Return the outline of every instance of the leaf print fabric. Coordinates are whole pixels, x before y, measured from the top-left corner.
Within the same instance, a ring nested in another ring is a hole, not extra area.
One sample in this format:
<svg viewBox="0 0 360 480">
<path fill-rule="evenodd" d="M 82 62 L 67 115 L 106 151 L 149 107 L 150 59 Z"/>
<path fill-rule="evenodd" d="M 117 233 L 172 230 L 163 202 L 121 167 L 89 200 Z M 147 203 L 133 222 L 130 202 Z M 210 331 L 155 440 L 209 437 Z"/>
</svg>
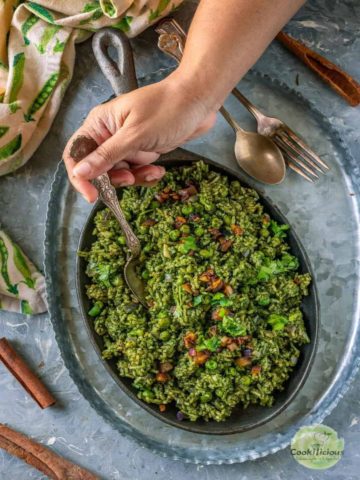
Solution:
<svg viewBox="0 0 360 480">
<path fill-rule="evenodd" d="M 0 229 L 0 309 L 31 315 L 45 312 L 47 309 L 45 291 L 45 283 L 44 278 L 41 274 L 25 255 L 18 245 L 14 244 L 4 232 Z"/>
<path fill-rule="evenodd" d="M 91 33 L 103 27 L 110 26 L 124 32 L 130 37 L 134 37 L 142 31 L 181 4 L 183 0 L 42 0 L 36 2 L 13 0 L 0 0 L 0 175 L 4 175 L 13 171 L 25 164 L 37 148 L 49 130 L 73 73 L 75 54 L 74 43 L 88 38 Z M 0 229 L 0 309 L 31 315 L 46 311 L 44 278 L 16 244 Z"/>
<path fill-rule="evenodd" d="M 36 2 L 13 0 L 0 0 L 0 175 L 5 175 L 24 165 L 32 155 L 47 133 L 57 112 L 73 73 L 75 54 L 74 44 L 87 38 L 96 30 L 108 26 L 121 30 L 129 37 L 135 36 L 180 5 L 183 0 L 42 0 Z"/>
</svg>

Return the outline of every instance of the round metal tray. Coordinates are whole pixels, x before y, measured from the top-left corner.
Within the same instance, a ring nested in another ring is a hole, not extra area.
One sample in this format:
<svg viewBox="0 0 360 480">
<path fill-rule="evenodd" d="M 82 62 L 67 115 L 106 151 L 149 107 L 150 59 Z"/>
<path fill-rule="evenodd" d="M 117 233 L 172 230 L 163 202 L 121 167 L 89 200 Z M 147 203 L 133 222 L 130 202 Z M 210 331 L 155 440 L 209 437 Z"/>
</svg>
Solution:
<svg viewBox="0 0 360 480">
<path fill-rule="evenodd" d="M 209 464 L 237 463 L 264 456 L 286 447 L 299 427 L 306 424 L 319 423 L 330 413 L 346 390 L 359 365 L 359 343 L 357 335 L 359 325 L 358 304 L 359 284 L 359 216 L 357 199 L 358 189 L 358 169 L 325 118 L 295 93 L 267 78 L 249 73 L 241 83 L 241 90 L 266 112 L 277 115 L 296 129 L 331 166 L 331 172 L 315 185 L 308 184 L 291 171 L 282 185 L 264 188 L 257 185 L 286 215 L 307 251 L 315 276 L 321 307 L 319 344 L 313 368 L 305 384 L 290 406 L 271 421 L 250 431 L 222 437 L 189 433 L 167 425 L 152 416 L 125 395 L 99 360 L 83 324 L 76 296 L 75 281 L 76 250 L 81 230 L 92 208 L 69 187 L 64 166 L 60 164 L 55 175 L 48 208 L 45 247 L 45 265 L 50 315 L 64 361 L 80 391 L 98 413 L 122 434 L 129 435 L 143 445 L 165 456 L 190 462 Z M 233 152 L 234 135 L 221 119 L 210 134 L 191 144 L 189 148 L 222 164 L 234 167 Z M 245 128 L 254 128 L 251 117 L 231 98 L 227 105 Z M 143 84 L 158 81 L 165 72 L 145 78 Z"/>
</svg>

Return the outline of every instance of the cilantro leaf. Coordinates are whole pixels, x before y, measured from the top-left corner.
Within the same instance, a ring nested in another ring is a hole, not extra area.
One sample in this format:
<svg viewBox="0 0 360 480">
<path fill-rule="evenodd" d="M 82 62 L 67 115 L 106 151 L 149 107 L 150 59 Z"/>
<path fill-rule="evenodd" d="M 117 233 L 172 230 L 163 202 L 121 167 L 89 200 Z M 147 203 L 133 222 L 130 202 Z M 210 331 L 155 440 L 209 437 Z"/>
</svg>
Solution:
<svg viewBox="0 0 360 480">
<path fill-rule="evenodd" d="M 191 236 L 187 236 L 185 240 L 180 246 L 180 251 L 185 254 L 190 252 L 192 250 L 196 250 L 197 248 L 196 240 L 195 237 Z"/>
<path fill-rule="evenodd" d="M 246 328 L 238 321 L 235 318 L 227 316 L 224 316 L 220 327 L 223 332 L 233 337 L 242 336 L 246 335 Z"/>
<path fill-rule="evenodd" d="M 267 323 L 272 326 L 272 330 L 274 331 L 278 331 L 283 330 L 286 325 L 288 322 L 288 318 L 282 315 L 276 314 L 270 314 L 267 320 Z"/>
<path fill-rule="evenodd" d="M 193 300 L 193 306 L 197 306 L 201 304 L 202 302 L 202 295 L 197 295 L 199 296 L 195 296 Z"/>
<path fill-rule="evenodd" d="M 214 336 L 209 339 L 205 339 L 199 344 L 196 347 L 197 350 L 208 350 L 212 352 L 214 352 L 219 348 L 221 343 L 219 338 L 215 336 Z"/>
<path fill-rule="evenodd" d="M 286 233 L 285 232 L 290 229 L 289 225 L 285 224 L 279 225 L 276 221 L 272 220 L 271 219 L 270 226 L 270 227 L 275 237 L 281 238 L 285 238 L 286 237 Z"/>
</svg>

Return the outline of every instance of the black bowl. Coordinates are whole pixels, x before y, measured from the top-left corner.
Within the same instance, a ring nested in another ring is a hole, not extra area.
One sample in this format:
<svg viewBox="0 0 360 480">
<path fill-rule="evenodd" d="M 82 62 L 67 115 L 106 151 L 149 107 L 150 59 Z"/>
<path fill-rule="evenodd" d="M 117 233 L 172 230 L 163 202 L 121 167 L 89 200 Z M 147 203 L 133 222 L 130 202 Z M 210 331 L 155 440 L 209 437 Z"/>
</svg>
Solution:
<svg viewBox="0 0 360 480">
<path fill-rule="evenodd" d="M 283 411 L 295 397 L 303 385 L 309 373 L 314 360 L 317 344 L 319 324 L 319 306 L 316 286 L 313 279 L 310 289 L 310 294 L 304 300 L 302 306 L 306 328 L 310 339 L 310 343 L 302 347 L 299 360 L 283 390 L 275 393 L 275 400 L 272 407 L 265 407 L 252 405 L 245 409 L 240 406 L 235 408 L 231 416 L 222 422 L 208 421 L 210 422 L 201 421 L 191 422 L 186 420 L 178 421 L 176 417 L 176 410 L 174 406 L 167 409 L 164 413 L 160 413 L 157 405 L 147 404 L 138 398 L 131 379 L 120 377 L 114 360 L 102 360 L 101 353 L 104 347 L 103 338 L 96 333 L 94 329 L 93 319 L 87 313 L 91 306 L 85 290 L 88 279 L 85 273 L 85 260 L 81 257 L 77 257 L 77 292 L 81 313 L 93 345 L 101 361 L 111 376 L 123 391 L 139 405 L 157 418 L 170 425 L 195 433 L 221 435 L 232 434 L 247 431 L 268 422 Z M 168 168 L 182 166 L 192 162 L 202 160 L 211 165 L 213 169 L 240 181 L 245 186 L 251 186 L 241 173 L 219 165 L 212 161 L 182 149 L 178 149 L 170 154 L 163 155 L 158 163 L 164 165 Z M 288 235 L 291 252 L 299 259 L 301 273 L 310 273 L 314 279 L 309 259 L 299 239 L 291 228 Z M 83 228 L 79 243 L 79 251 L 88 250 L 95 239 L 92 233 L 96 213 L 105 206 L 99 201 L 92 210 Z M 281 223 L 289 223 L 276 206 L 268 199 L 259 193 L 263 205 L 272 218 Z"/>
</svg>

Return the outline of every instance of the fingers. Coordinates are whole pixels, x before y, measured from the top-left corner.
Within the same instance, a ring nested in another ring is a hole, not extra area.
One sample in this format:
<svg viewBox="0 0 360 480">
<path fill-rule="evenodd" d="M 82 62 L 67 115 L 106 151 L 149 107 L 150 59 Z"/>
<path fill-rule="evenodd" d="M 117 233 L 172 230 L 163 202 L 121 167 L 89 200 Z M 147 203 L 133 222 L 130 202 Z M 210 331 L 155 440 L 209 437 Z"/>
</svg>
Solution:
<svg viewBox="0 0 360 480">
<path fill-rule="evenodd" d="M 69 154 L 70 147 L 71 145 L 70 140 L 64 152 L 63 159 L 65 164 L 69 179 L 74 188 L 81 193 L 88 202 L 92 203 L 97 199 L 98 195 L 97 189 L 88 181 L 78 177 L 74 176 L 73 171 L 74 167 L 76 166 L 76 162 L 74 160 Z"/>
<path fill-rule="evenodd" d="M 109 176 L 113 185 L 120 187 L 129 186 L 135 184 L 135 177 L 134 172 L 126 169 L 117 169 L 109 172 Z"/>
<path fill-rule="evenodd" d="M 98 193 L 95 187 L 88 181 L 74 175 L 74 169 L 77 163 L 70 155 L 71 147 L 75 139 L 79 136 L 85 136 L 94 139 L 99 144 L 109 138 L 111 134 L 101 122 L 95 125 L 87 119 L 84 123 L 72 136 L 67 143 L 64 151 L 63 158 L 67 171 L 69 179 L 75 189 L 79 191 L 85 198 L 85 199 L 91 203 L 97 199 Z"/>
<path fill-rule="evenodd" d="M 143 186 L 152 186 L 156 184 L 166 173 L 165 168 L 161 166 L 151 165 L 146 165 L 131 170 L 131 174 L 133 175 L 134 179 L 133 184 Z M 124 181 L 124 171 L 113 170 L 109 172 L 112 183 L 116 186 L 125 186 Z"/>
<path fill-rule="evenodd" d="M 129 164 L 136 165 L 146 165 L 154 162 L 159 158 L 160 154 L 155 152 L 151 152 L 137 151 L 130 159 L 130 157 L 125 159 Z"/>
<path fill-rule="evenodd" d="M 131 169 L 135 165 L 146 165 L 155 162 L 159 158 L 160 154 L 155 152 L 149 152 L 139 151 L 132 156 L 115 164 L 113 168 L 116 169 Z"/>
<path fill-rule="evenodd" d="M 76 177 L 88 180 L 93 179 L 114 167 L 118 162 L 122 161 L 126 158 L 131 158 L 138 151 L 137 144 L 137 139 L 131 136 L 126 128 L 120 128 L 113 136 L 109 138 L 74 167 L 73 172 Z"/>
</svg>

